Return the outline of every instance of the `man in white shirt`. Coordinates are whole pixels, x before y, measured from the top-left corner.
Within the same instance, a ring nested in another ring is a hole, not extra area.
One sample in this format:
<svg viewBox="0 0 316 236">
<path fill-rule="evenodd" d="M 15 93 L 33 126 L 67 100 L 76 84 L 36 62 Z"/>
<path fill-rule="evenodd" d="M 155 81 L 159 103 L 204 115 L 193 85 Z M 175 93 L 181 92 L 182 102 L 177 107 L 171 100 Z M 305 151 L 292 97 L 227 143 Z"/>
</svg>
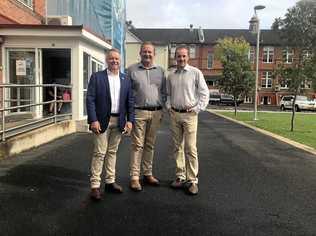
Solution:
<svg viewBox="0 0 316 236">
<path fill-rule="evenodd" d="M 124 74 L 120 73 L 120 55 L 117 49 L 112 49 L 107 53 L 106 60 L 108 67 L 106 70 L 97 72 L 92 74 L 89 82 L 86 102 L 87 106 L 88 122 L 90 126 L 90 130 L 94 133 L 94 138 L 95 142 L 94 151 L 91 163 L 91 176 L 90 180 L 91 186 L 91 193 L 90 195 L 93 200 L 101 200 L 100 188 L 102 171 L 104 165 L 105 171 L 105 192 L 122 193 L 123 191 L 122 187 L 116 183 L 115 178 L 116 153 L 120 142 L 122 133 L 126 132 L 130 133 L 132 129 L 132 123 L 134 119 L 134 103 L 132 93 L 130 80 L 126 78 Z"/>
<path fill-rule="evenodd" d="M 199 69 L 188 64 L 189 58 L 189 48 L 182 46 L 176 49 L 175 55 L 177 63 L 177 68 L 169 73 L 167 81 L 167 99 L 166 106 L 169 111 L 171 120 L 171 128 L 174 147 L 174 153 L 176 161 L 176 180 L 172 182 L 171 187 L 176 188 L 181 188 L 186 187 L 188 193 L 194 195 L 198 194 L 198 156 L 196 144 L 197 134 L 198 114 L 201 110 L 205 110 L 208 103 L 209 95 L 209 91 L 203 75 Z"/>
</svg>

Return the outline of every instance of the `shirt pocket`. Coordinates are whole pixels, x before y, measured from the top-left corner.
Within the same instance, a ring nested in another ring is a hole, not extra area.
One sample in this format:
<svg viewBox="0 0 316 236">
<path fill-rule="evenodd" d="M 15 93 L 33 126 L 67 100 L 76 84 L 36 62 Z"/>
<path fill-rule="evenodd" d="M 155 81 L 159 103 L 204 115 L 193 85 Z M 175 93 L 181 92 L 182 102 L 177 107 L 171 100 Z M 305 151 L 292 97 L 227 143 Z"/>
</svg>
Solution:
<svg viewBox="0 0 316 236">
<path fill-rule="evenodd" d="M 162 82 L 162 78 L 160 77 L 152 77 L 150 81 L 151 85 L 157 85 L 155 86 L 160 87 Z"/>
</svg>

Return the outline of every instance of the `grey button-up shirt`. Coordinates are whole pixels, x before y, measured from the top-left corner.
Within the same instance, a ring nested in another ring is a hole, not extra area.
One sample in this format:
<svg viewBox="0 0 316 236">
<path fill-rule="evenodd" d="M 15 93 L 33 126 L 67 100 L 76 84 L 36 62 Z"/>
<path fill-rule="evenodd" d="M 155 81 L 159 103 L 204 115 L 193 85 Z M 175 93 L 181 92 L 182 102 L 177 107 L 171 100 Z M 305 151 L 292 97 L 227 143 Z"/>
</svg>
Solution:
<svg viewBox="0 0 316 236">
<path fill-rule="evenodd" d="M 209 90 L 205 81 L 204 77 L 202 73 L 198 68 L 188 65 L 187 65 L 182 69 L 175 69 L 168 74 L 167 82 L 166 86 L 167 94 L 167 99 L 166 106 L 169 110 L 172 107 L 178 109 L 192 109 L 197 113 L 202 110 L 205 110 L 209 100 Z"/>
<path fill-rule="evenodd" d="M 164 106 L 166 98 L 166 89 L 165 87 L 166 81 L 164 69 L 159 66 L 154 65 L 150 68 L 146 68 L 140 63 L 136 64 L 132 65 L 128 68 L 128 76 L 132 82 L 132 89 L 134 97 L 135 107 L 153 107 Z"/>
</svg>

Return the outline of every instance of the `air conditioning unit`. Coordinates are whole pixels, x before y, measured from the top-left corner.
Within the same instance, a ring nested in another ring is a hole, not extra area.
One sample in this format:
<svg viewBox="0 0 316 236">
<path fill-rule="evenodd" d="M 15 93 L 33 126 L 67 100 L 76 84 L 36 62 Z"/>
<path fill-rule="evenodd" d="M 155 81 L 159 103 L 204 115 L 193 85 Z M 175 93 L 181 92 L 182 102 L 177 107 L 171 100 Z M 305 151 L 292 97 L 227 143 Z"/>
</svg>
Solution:
<svg viewBox="0 0 316 236">
<path fill-rule="evenodd" d="M 50 25 L 72 25 L 72 17 L 70 16 L 47 16 L 47 24 Z"/>
</svg>

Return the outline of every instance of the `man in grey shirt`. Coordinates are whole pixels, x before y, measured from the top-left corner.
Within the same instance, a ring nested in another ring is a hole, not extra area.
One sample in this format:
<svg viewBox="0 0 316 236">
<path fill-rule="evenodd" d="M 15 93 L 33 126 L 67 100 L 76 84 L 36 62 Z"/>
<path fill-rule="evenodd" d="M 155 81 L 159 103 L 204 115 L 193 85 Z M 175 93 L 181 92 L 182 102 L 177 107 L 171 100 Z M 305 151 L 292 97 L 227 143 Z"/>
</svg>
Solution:
<svg viewBox="0 0 316 236">
<path fill-rule="evenodd" d="M 145 42 L 141 45 L 140 52 L 141 62 L 133 65 L 128 68 L 128 75 L 132 82 L 132 89 L 135 101 L 135 117 L 134 126 L 131 135 L 132 146 L 131 147 L 130 178 L 131 176 L 130 188 L 135 191 L 141 191 L 142 187 L 140 183 L 140 178 L 141 166 L 142 168 L 144 177 L 142 182 L 154 186 L 159 186 L 159 180 L 154 177 L 152 172 L 154 149 L 156 134 L 161 122 L 162 116 L 162 109 L 164 105 L 165 95 L 165 77 L 164 70 L 160 67 L 153 64 L 155 49 L 153 44 L 149 42 Z"/>
<path fill-rule="evenodd" d="M 167 81 L 167 99 L 166 106 L 170 114 L 172 135 L 174 146 L 174 152 L 176 163 L 176 180 L 171 183 L 171 187 L 176 188 L 182 188 L 186 185 L 188 193 L 194 195 L 198 193 L 198 156 L 196 144 L 197 135 L 198 113 L 206 108 L 209 98 L 209 91 L 203 75 L 199 69 L 188 64 L 189 56 L 189 48 L 182 46 L 176 49 L 175 55 L 177 63 L 177 68 L 169 73 Z M 188 184 L 184 184 L 186 181 Z"/>
</svg>

